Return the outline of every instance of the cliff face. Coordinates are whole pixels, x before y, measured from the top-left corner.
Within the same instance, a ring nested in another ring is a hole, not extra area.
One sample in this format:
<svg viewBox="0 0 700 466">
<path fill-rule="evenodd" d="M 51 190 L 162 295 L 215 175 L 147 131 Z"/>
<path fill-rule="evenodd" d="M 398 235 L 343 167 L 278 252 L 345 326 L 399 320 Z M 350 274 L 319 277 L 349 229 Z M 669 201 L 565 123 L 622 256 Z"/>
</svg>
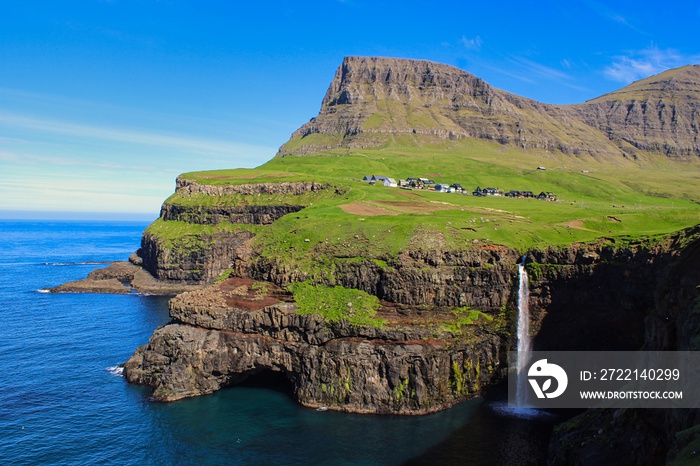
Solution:
<svg viewBox="0 0 700 466">
<path fill-rule="evenodd" d="M 177 178 L 175 194 L 161 206 L 159 222 L 180 222 L 183 226 L 182 233 L 172 241 L 167 241 L 155 230 L 146 230 L 142 236 L 141 247 L 138 252 L 144 268 L 156 278 L 165 282 L 207 284 L 212 282 L 236 263 L 247 263 L 251 253 L 250 242 L 255 233 L 248 230 L 223 230 L 192 234 L 188 233 L 187 225 L 267 225 L 287 214 L 298 212 L 307 206 L 299 200 L 305 195 L 332 189 L 329 185 L 315 182 L 293 182 L 222 185 L 201 184 L 191 180 Z M 263 195 L 270 203 L 263 206 L 254 202 Z"/>
<path fill-rule="evenodd" d="M 193 243 L 181 242 L 174 246 L 167 243 L 154 234 L 147 231 L 143 234 L 138 254 L 142 261 L 142 266 L 154 277 L 162 281 L 200 284 L 212 282 L 231 267 L 232 263 L 250 254 L 249 240 L 254 237 L 250 232 L 233 233 L 217 233 L 209 235 L 198 235 Z"/>
<path fill-rule="evenodd" d="M 700 410 L 686 409 L 607 409 L 589 411 L 556 428 L 550 443 L 551 465 L 611 463 L 625 465 L 690 464 L 697 462 L 696 448 L 688 448 L 690 444 L 697 445 L 700 440 L 697 429 L 700 419 Z M 698 227 L 671 238 L 666 247 L 655 254 L 646 254 L 644 273 L 628 276 L 628 280 L 635 282 L 634 291 L 638 296 L 609 304 L 635 305 L 641 312 L 631 322 L 640 334 L 644 349 L 664 351 L 700 351 L 700 231 Z"/>
<path fill-rule="evenodd" d="M 504 247 L 489 246 L 482 248 L 455 250 L 408 250 L 389 260 L 382 266 L 371 260 L 340 261 L 335 264 L 333 276 L 334 283 L 348 288 L 359 289 L 388 302 L 413 306 L 450 307 L 454 308 L 469 305 L 476 309 L 495 311 L 505 306 L 512 294 L 513 266 L 518 258 L 517 252 Z M 253 278 L 270 281 L 280 286 L 284 286 L 296 281 L 302 281 L 309 278 L 295 270 L 291 270 L 272 259 L 255 258 L 246 266 L 239 264 L 238 268 Z"/>
<path fill-rule="evenodd" d="M 501 342 L 497 336 L 478 330 L 466 338 L 429 326 L 393 325 L 382 328 L 350 326 L 345 321 L 329 323 L 317 315 L 303 316 L 297 314 L 295 305 L 270 298 L 261 298 L 251 291 L 252 280 L 231 279 L 203 290 L 180 295 L 170 303 L 172 323 L 156 330 L 148 345 L 141 347 L 124 366 L 128 381 L 153 386 L 155 399 L 167 401 L 209 393 L 264 371 L 283 372 L 292 383 L 296 400 L 307 406 L 366 413 L 388 413 L 417 414 L 443 409 L 462 399 L 472 396 L 499 374 Z"/>
<path fill-rule="evenodd" d="M 700 78 L 697 66 L 670 72 L 673 76 L 666 79 L 665 74 L 632 85 L 620 91 L 580 105 L 558 106 L 544 104 L 496 89 L 477 77 L 453 67 L 426 61 L 384 58 L 347 57 L 338 69 L 322 103 L 320 114 L 296 131 L 289 142 L 281 147 L 278 156 L 303 155 L 334 148 L 359 148 L 380 146 L 393 138 L 403 135 L 425 142 L 471 138 L 493 140 L 505 145 L 576 155 L 588 154 L 599 160 L 614 161 L 643 150 L 677 156 L 699 156 L 698 93 Z"/>
<path fill-rule="evenodd" d="M 283 372 L 294 386 L 294 395 L 302 404 L 356 412 L 386 412 L 417 414 L 443 409 L 502 379 L 507 349 L 515 344 L 510 335 L 515 334 L 517 291 L 516 269 L 514 252 L 483 248 L 480 254 L 449 250 L 419 256 L 424 275 L 414 281 L 411 271 L 396 276 L 395 287 L 405 291 L 392 303 L 386 303 L 382 316 L 389 322 L 381 328 L 349 325 L 346 321 L 326 322 L 320 315 L 300 316 L 294 304 L 280 291 L 262 296 L 255 293 L 251 279 L 231 279 L 203 290 L 182 294 L 170 302 L 172 322 L 156 331 L 147 346 L 141 347 L 125 365 L 126 379 L 153 387 L 155 398 L 165 401 L 209 393 L 263 371 Z M 694 348 L 698 328 L 687 327 L 694 319 L 700 272 L 695 256 L 700 249 L 700 231 L 690 230 L 658 242 L 617 246 L 605 243 L 530 251 L 527 261 L 531 282 L 530 304 L 536 349 L 561 350 L 635 350 L 663 341 L 653 349 Z M 444 325 L 451 314 L 438 305 L 444 301 L 449 309 L 459 304 L 507 319 L 497 320 L 464 329 Z M 350 284 L 380 291 L 382 279 L 365 271 L 360 263 L 353 272 L 364 279 Z M 447 257 L 453 277 L 426 284 L 425 277 L 439 277 Z M 290 282 L 290 277 L 275 276 L 278 283 Z M 685 284 L 679 288 L 670 288 L 679 278 Z"/>
<path fill-rule="evenodd" d="M 639 81 L 623 89 L 597 98 L 582 104 L 572 106 L 568 109 L 579 119 L 604 133 L 610 140 L 621 144 L 628 143 L 636 149 L 660 153 L 676 158 L 700 156 L 700 64 L 667 71 L 658 75 Z"/>
</svg>

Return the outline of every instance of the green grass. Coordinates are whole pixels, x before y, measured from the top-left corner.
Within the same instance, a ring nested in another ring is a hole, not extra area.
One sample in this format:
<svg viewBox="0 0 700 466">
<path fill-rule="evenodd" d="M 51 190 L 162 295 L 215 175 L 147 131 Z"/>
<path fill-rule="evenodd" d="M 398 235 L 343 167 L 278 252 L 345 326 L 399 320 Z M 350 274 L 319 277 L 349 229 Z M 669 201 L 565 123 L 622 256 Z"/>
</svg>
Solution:
<svg viewBox="0 0 700 466">
<path fill-rule="evenodd" d="M 443 323 L 440 326 L 440 330 L 449 332 L 455 335 L 461 335 L 465 329 L 467 327 L 479 324 L 485 324 L 493 322 L 493 316 L 487 314 L 480 311 L 471 309 L 467 306 L 452 310 L 452 314 L 455 316 L 455 320 Z"/>
<path fill-rule="evenodd" d="M 385 321 L 374 317 L 380 306 L 378 298 L 359 290 L 345 288 L 340 286 L 330 287 L 312 284 L 308 282 L 298 282 L 289 286 L 289 290 L 293 293 L 294 300 L 298 308 L 298 313 L 302 315 L 317 314 L 322 316 L 326 321 L 333 322 L 345 320 L 354 325 L 366 325 L 381 327 Z"/>
<path fill-rule="evenodd" d="M 238 233 L 246 231 L 255 232 L 259 231 L 262 227 L 256 225 L 238 224 L 233 224 L 224 222 L 213 225 L 196 224 L 179 221 L 165 221 L 158 219 L 145 229 L 145 233 L 153 236 L 166 247 L 185 248 L 195 248 L 206 244 L 214 240 L 217 235 L 228 233 Z"/>
<path fill-rule="evenodd" d="M 242 207 L 251 205 L 260 206 L 282 206 L 289 205 L 308 206 L 329 199 L 336 199 L 342 201 L 344 187 L 329 184 L 327 188 L 317 191 L 311 191 L 298 195 L 273 194 L 259 195 L 230 194 L 222 196 L 211 196 L 199 193 L 186 196 L 176 193 L 170 196 L 165 202 L 167 204 L 190 207 Z"/>
<path fill-rule="evenodd" d="M 307 206 L 302 211 L 284 216 L 268 226 L 234 225 L 223 223 L 214 226 L 157 221 L 147 230 L 170 242 L 181 242 L 223 231 L 252 231 L 256 233 L 255 248 L 262 255 L 280 264 L 298 268 L 315 281 L 333 285 L 335 265 L 351 259 L 388 261 L 407 249 L 463 248 L 488 243 L 504 245 L 524 252 L 530 249 L 601 240 L 618 241 L 663 235 L 700 223 L 700 163 L 675 164 L 664 157 L 647 157 L 652 162 L 636 163 L 622 159 L 616 164 L 603 164 L 590 157 L 577 157 L 554 153 L 529 152 L 479 140 L 443 141 L 439 144 L 425 144 L 423 139 L 399 134 L 383 147 L 357 150 L 336 149 L 317 155 L 276 158 L 258 168 L 187 173 L 181 176 L 201 183 L 224 184 L 295 181 L 313 181 L 330 184 L 331 189 L 299 196 L 252 195 L 170 197 L 167 202 L 191 206 L 282 205 L 291 203 Z M 477 187 L 553 192 L 559 197 L 558 202 L 451 194 L 373 186 L 361 182 L 362 177 L 370 174 L 385 175 L 398 179 L 419 176 L 429 177 L 439 183 L 460 183 L 470 191 Z M 347 212 L 349 205 L 375 210 L 379 215 Z"/>
<path fill-rule="evenodd" d="M 225 271 L 218 277 L 215 279 L 214 283 L 217 284 L 222 282 L 226 280 L 230 277 L 233 272 L 233 268 L 230 268 Z"/>
</svg>

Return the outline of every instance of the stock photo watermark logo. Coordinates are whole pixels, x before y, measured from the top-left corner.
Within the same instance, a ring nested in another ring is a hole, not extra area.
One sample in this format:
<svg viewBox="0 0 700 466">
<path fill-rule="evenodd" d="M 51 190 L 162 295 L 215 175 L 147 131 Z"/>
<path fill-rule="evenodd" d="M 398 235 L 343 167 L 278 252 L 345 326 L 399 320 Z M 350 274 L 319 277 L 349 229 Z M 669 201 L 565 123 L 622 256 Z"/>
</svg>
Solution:
<svg viewBox="0 0 700 466">
<path fill-rule="evenodd" d="M 528 380 L 536 395 L 539 399 L 550 398 L 556 398 L 563 394 L 568 384 L 568 377 L 564 369 L 560 366 L 552 363 L 548 363 L 546 359 L 541 359 L 532 364 L 528 372 Z M 552 380 L 556 380 L 556 385 L 553 391 L 549 391 L 552 387 Z"/>
<path fill-rule="evenodd" d="M 551 409 L 556 408 L 700 408 L 700 351 L 528 351 L 528 352 L 509 352 L 508 383 L 508 404 L 515 408 Z"/>
</svg>

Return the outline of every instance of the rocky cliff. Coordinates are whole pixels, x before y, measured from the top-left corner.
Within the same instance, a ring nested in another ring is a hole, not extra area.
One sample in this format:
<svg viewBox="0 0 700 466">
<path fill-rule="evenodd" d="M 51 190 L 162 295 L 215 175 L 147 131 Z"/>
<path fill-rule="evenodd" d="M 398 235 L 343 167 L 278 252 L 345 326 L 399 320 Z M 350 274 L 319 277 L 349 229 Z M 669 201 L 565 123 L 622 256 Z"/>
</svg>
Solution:
<svg viewBox="0 0 700 466">
<path fill-rule="evenodd" d="M 173 322 L 155 331 L 147 346 L 140 347 L 124 367 L 127 380 L 152 386 L 156 400 L 168 401 L 209 393 L 264 371 L 282 372 L 291 381 L 296 399 L 307 406 L 365 413 L 419 414 L 443 409 L 458 401 L 479 393 L 480 389 L 501 375 L 501 338 L 478 327 L 463 335 L 432 325 L 415 325 L 395 312 L 387 311 L 382 314 L 390 323 L 381 328 L 349 325 L 344 321 L 332 323 L 317 315 L 300 316 L 294 304 L 282 302 L 280 296 L 256 294 L 253 280 L 230 279 L 205 290 L 182 294 L 170 302 L 170 310 Z"/>
<path fill-rule="evenodd" d="M 551 465 L 591 465 L 605 463 L 628 465 L 693 464 L 697 462 L 697 452 L 700 445 L 700 409 L 607 409 L 587 411 L 555 429 L 550 445 Z M 647 264 L 640 273 L 626 274 L 626 281 L 631 282 L 634 296 L 610 302 L 610 309 L 628 308 L 633 302 L 640 313 L 636 316 L 628 315 L 629 321 L 644 350 L 675 351 L 700 351 L 700 245 L 700 227 L 671 237 L 663 249 L 643 259 Z"/>
<path fill-rule="evenodd" d="M 384 265 L 372 260 L 337 261 L 334 267 L 332 278 L 325 283 L 364 291 L 388 302 L 413 306 L 448 307 L 455 308 L 468 305 L 478 309 L 496 312 L 506 305 L 512 294 L 513 267 L 518 257 L 517 251 L 491 245 L 487 247 L 461 250 L 431 250 L 411 249 L 403 252 L 394 258 L 389 258 Z M 292 270 L 272 258 L 253 258 L 247 266 L 239 264 L 238 270 L 245 270 L 246 274 L 257 279 L 269 281 L 281 286 L 310 278 L 301 271 Z"/>
<path fill-rule="evenodd" d="M 486 247 L 479 252 L 443 251 L 412 258 L 423 262 L 412 270 L 374 275 L 361 263 L 348 276 L 365 277 L 345 284 L 378 292 L 385 287 L 404 291 L 385 295 L 394 299 L 385 303 L 381 316 L 386 319 L 385 325 L 378 327 L 351 325 L 347 321 L 329 322 L 317 315 L 300 315 L 290 297 L 278 288 L 264 294 L 255 291 L 256 287 L 252 279 L 230 279 L 206 289 L 177 296 L 169 305 L 173 322 L 157 330 L 147 345 L 138 349 L 124 367 L 127 380 L 152 386 L 156 399 L 169 400 L 209 393 L 263 371 L 282 371 L 292 383 L 294 395 L 302 404 L 358 412 L 392 412 L 416 414 L 442 409 L 478 393 L 482 388 L 502 380 L 507 348 L 513 345 L 517 283 L 514 251 L 499 251 Z M 658 241 L 633 244 L 600 243 L 530 251 L 527 268 L 531 277 L 531 303 L 536 348 L 554 350 L 638 350 L 649 344 L 648 340 L 665 340 L 684 331 L 696 336 L 698 329 L 686 328 L 695 310 L 688 301 L 697 300 L 700 270 L 690 256 L 700 249 L 700 230 L 695 229 Z M 496 318 L 465 327 L 455 326 L 451 307 L 466 306 Z M 682 273 L 688 286 L 676 294 L 675 312 L 656 304 L 655 299 L 666 295 L 669 283 Z M 273 278 L 280 283 L 292 281 L 280 273 Z M 674 339 L 672 343 L 685 347 L 691 343 Z M 447 278 L 441 276 L 445 270 L 453 271 Z"/>
<path fill-rule="evenodd" d="M 620 90 L 568 108 L 580 120 L 604 133 L 609 139 L 623 147 L 628 144 L 639 150 L 661 153 L 673 158 L 695 157 L 700 156 L 700 64 L 671 70 L 642 80 Z"/>
<path fill-rule="evenodd" d="M 335 148 L 363 148 L 380 146 L 402 135 L 424 142 L 470 138 L 484 139 L 522 148 L 576 155 L 591 155 L 597 159 L 611 162 L 643 150 L 678 156 L 699 156 L 698 141 L 698 88 L 700 81 L 697 66 L 673 71 L 632 85 L 620 91 L 580 105 L 564 106 L 548 105 L 496 89 L 477 77 L 451 66 L 426 61 L 368 57 L 347 57 L 339 68 L 323 100 L 319 115 L 296 131 L 289 142 L 281 147 L 278 156 L 303 155 Z"/>
<path fill-rule="evenodd" d="M 285 215 L 301 211 L 320 193 L 329 192 L 333 195 L 342 195 L 342 189 L 327 184 L 312 182 L 296 182 L 262 183 L 231 185 L 202 184 L 180 177 L 176 180 L 176 192 L 162 205 L 159 221 L 144 232 L 138 254 L 142 260 L 142 266 L 156 278 L 167 282 L 208 284 L 212 282 L 236 262 L 246 262 L 251 253 L 250 242 L 254 235 L 254 230 L 242 228 L 230 228 L 236 225 L 268 225 Z M 164 238 L 159 228 L 167 223 L 183 226 L 174 238 Z M 188 228 L 192 225 L 205 225 L 210 227 L 222 224 L 224 229 L 211 228 L 199 229 L 193 232 Z"/>
</svg>

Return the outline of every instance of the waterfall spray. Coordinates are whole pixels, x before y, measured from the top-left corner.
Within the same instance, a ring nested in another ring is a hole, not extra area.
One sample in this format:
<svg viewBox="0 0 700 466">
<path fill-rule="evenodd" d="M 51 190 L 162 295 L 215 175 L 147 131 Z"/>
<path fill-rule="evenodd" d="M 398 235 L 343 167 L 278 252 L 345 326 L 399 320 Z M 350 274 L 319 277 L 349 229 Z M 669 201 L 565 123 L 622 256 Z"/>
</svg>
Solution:
<svg viewBox="0 0 700 466">
<path fill-rule="evenodd" d="M 525 268 L 525 260 L 527 256 L 526 254 L 518 264 L 519 289 L 518 290 L 518 313 L 517 336 L 517 382 L 516 403 L 518 407 L 524 407 L 527 394 L 527 385 L 525 365 L 528 358 L 528 354 L 531 350 L 530 330 L 529 293 L 529 284 L 527 272 Z"/>
</svg>

